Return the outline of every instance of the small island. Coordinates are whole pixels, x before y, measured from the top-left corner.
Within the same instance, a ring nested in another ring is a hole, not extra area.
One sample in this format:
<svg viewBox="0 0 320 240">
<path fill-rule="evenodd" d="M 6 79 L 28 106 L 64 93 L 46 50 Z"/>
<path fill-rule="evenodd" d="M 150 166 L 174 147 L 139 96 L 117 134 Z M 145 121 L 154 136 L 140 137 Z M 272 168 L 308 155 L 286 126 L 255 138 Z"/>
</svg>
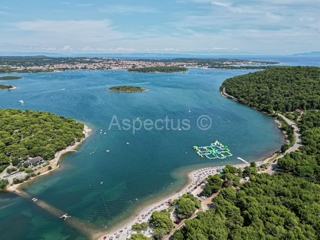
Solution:
<svg viewBox="0 0 320 240">
<path fill-rule="evenodd" d="M 21 80 L 22 78 L 23 77 L 13 76 L 2 76 L 4 77 L 0 77 L 0 80 Z"/>
<path fill-rule="evenodd" d="M 114 86 L 116 87 L 112 87 L 108 89 L 109 91 L 116 92 L 122 92 L 129 93 L 142 92 L 147 91 L 147 89 L 135 86 Z"/>
<path fill-rule="evenodd" d="M 132 68 L 128 69 L 129 72 L 133 72 L 150 73 L 154 73 L 158 72 L 165 73 L 182 72 L 187 72 L 188 70 L 188 69 L 184 67 L 170 66 L 156 66 L 154 67 L 150 67 L 136 68 Z"/>
<path fill-rule="evenodd" d="M 16 88 L 14 86 L 10 85 L 6 85 L 0 84 L 0 90 L 10 90 Z"/>
</svg>

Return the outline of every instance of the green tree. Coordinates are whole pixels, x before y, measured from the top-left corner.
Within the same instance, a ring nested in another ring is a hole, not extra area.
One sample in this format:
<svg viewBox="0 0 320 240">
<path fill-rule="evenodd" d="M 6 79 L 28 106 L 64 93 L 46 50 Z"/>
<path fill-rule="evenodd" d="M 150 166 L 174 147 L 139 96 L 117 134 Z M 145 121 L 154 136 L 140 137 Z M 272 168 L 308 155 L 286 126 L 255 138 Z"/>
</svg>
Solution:
<svg viewBox="0 0 320 240">
<path fill-rule="evenodd" d="M 181 198 L 178 203 L 178 205 L 177 212 L 179 217 L 183 219 L 184 218 L 188 218 L 192 216 L 196 209 L 195 204 L 193 201 L 187 198 Z"/>
<path fill-rule="evenodd" d="M 130 240 L 151 240 L 151 238 L 149 238 L 144 235 L 140 233 L 136 234 L 132 234 L 130 238 Z"/>
<path fill-rule="evenodd" d="M 132 230 L 139 232 L 141 232 L 143 230 L 147 230 L 148 228 L 148 223 L 144 222 L 142 223 L 137 223 L 133 225 L 132 226 Z"/>
<path fill-rule="evenodd" d="M 150 218 L 150 227 L 151 225 L 154 229 L 155 228 L 153 232 L 154 232 L 154 237 L 157 239 L 161 239 L 161 236 L 163 236 L 166 234 L 167 234 L 173 229 L 174 225 L 170 218 L 170 213 L 165 210 L 164 210 L 160 212 L 156 211 L 153 212 Z"/>
</svg>

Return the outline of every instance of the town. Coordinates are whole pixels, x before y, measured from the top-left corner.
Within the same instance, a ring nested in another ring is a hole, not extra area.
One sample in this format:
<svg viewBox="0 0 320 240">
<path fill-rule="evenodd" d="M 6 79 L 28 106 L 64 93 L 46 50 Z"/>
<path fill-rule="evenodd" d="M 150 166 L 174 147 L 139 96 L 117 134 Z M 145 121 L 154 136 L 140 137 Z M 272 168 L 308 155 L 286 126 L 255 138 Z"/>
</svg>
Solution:
<svg viewBox="0 0 320 240">
<path fill-rule="evenodd" d="M 0 57 L 0 73 L 11 73 L 16 72 L 16 73 L 39 72 L 53 72 L 71 70 L 114 70 L 153 67 L 174 67 L 197 68 L 206 68 L 231 69 L 264 69 L 271 65 L 278 64 L 274 62 L 267 62 L 233 59 L 199 59 L 195 58 L 185 59 L 171 59 L 161 60 L 145 59 L 141 60 L 131 59 L 97 58 L 76 57 L 74 58 L 55 58 L 43 56 L 36 56 L 32 57 Z"/>
</svg>

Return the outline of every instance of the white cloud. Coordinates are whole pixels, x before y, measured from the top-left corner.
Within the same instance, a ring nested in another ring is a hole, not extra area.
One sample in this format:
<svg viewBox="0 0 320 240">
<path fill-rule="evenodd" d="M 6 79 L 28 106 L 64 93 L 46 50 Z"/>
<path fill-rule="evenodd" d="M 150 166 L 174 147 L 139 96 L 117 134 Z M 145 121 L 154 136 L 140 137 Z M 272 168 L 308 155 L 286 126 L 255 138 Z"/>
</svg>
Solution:
<svg viewBox="0 0 320 240">
<path fill-rule="evenodd" d="M 58 49 L 54 47 L 46 47 L 48 48 L 44 48 L 44 50 L 49 51 L 56 51 Z"/>
<path fill-rule="evenodd" d="M 67 51 L 72 50 L 71 46 L 69 45 L 65 45 L 62 49 L 63 51 Z"/>
<path fill-rule="evenodd" d="M 320 47 L 315 39 L 320 39 L 320 16 L 318 12 L 320 2 L 312 0 L 279 0 L 261 1 L 209 0 L 178 0 L 180 8 L 173 11 L 168 11 L 162 15 L 158 14 L 148 21 L 149 14 L 162 10 L 144 6 L 130 5 L 107 5 L 99 9 L 91 19 L 100 19 L 98 20 L 65 20 L 61 21 L 45 20 L 22 21 L 8 25 L 4 22 L 0 23 L 0 50 L 8 48 L 18 50 L 17 46 L 24 49 L 56 49 L 61 52 L 64 46 L 72 45 L 72 51 L 101 52 L 134 52 L 155 51 L 160 52 L 173 51 L 202 51 L 223 52 L 240 51 L 272 51 L 276 53 L 283 52 L 287 49 L 299 49 L 303 47 L 316 50 Z M 76 18 L 80 12 L 86 12 L 86 8 L 76 8 Z M 138 20 L 130 22 L 131 18 L 140 15 Z M 63 4 L 77 5 L 70 1 Z M 140 18 L 142 12 L 147 14 Z M 0 7 L 0 11 L 6 11 Z M 110 19 L 102 19 L 106 16 Z M 84 7 L 89 5 L 83 4 Z"/>
<path fill-rule="evenodd" d="M 134 48 L 130 48 L 118 47 L 120 48 L 116 48 L 115 51 L 120 52 L 135 52 L 138 50 Z"/>
<path fill-rule="evenodd" d="M 85 52 L 107 52 L 111 50 L 109 49 L 100 47 L 96 47 L 86 46 L 84 47 L 82 47 L 81 50 Z"/>
<path fill-rule="evenodd" d="M 267 12 L 266 15 L 267 18 L 271 20 L 276 22 L 281 20 L 282 18 L 280 15 L 271 13 L 272 12 Z"/>
<path fill-rule="evenodd" d="M 75 4 L 76 6 L 81 7 L 89 7 L 94 5 L 89 3 L 87 4 Z"/>
<path fill-rule="evenodd" d="M 157 11 L 154 8 L 143 6 L 122 5 L 108 5 L 103 8 L 99 9 L 101 12 L 110 13 L 124 14 L 139 13 L 153 13 Z"/>
<path fill-rule="evenodd" d="M 214 5 L 224 7 L 230 7 L 231 5 L 231 3 L 227 3 L 217 2 L 212 1 L 211 3 Z"/>
</svg>

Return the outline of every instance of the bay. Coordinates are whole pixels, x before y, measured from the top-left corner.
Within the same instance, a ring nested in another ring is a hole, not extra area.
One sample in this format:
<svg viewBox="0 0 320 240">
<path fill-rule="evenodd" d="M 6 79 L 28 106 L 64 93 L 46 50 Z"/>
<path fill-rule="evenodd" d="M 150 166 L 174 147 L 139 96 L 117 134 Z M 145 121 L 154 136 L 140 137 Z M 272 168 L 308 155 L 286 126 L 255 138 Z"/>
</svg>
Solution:
<svg viewBox="0 0 320 240">
<path fill-rule="evenodd" d="M 236 158 L 239 156 L 249 161 L 256 161 L 279 149 L 283 142 L 283 138 L 272 119 L 252 109 L 222 97 L 219 92 L 220 85 L 227 78 L 249 72 L 241 71 L 190 69 L 189 73 L 155 74 L 130 73 L 123 70 L 113 71 L 72 71 L 52 73 L 26 74 L 19 74 L 24 80 L 9 82 L 19 88 L 11 91 L 2 91 L 0 95 L 0 107 L 47 111 L 82 121 L 91 127 L 93 131 L 85 143 L 77 149 L 77 153 L 69 153 L 63 156 L 60 169 L 47 176 L 38 179 L 23 187 L 24 191 L 58 209 L 98 229 L 104 225 L 109 228 L 124 220 L 145 203 L 178 189 L 186 183 L 186 175 L 179 173 L 179 169 L 194 169 L 200 166 L 211 166 L 242 163 Z M 0 230 L 3 234 L 1 239 L 87 239 L 82 233 L 26 200 L 11 193 L 0 193 Z M 200 158 L 193 150 L 193 145 L 204 146 L 216 140 L 229 146 L 233 157 L 222 160 L 211 160 Z M 128 130 L 122 130 L 124 119 L 139 128 L 139 123 L 169 119 L 169 130 L 144 129 L 133 131 L 132 127 Z M 106 88 L 118 85 L 134 85 L 149 89 L 142 93 L 121 93 L 109 92 Z M 198 118 L 205 115 L 210 117 L 213 125 L 207 130 L 201 130 L 197 125 Z M 183 119 L 188 122 L 190 129 L 184 130 L 182 123 Z M 112 119 L 119 120 L 119 126 L 113 123 Z M 25 101 L 22 106 L 19 102 L 20 98 Z"/>
</svg>

